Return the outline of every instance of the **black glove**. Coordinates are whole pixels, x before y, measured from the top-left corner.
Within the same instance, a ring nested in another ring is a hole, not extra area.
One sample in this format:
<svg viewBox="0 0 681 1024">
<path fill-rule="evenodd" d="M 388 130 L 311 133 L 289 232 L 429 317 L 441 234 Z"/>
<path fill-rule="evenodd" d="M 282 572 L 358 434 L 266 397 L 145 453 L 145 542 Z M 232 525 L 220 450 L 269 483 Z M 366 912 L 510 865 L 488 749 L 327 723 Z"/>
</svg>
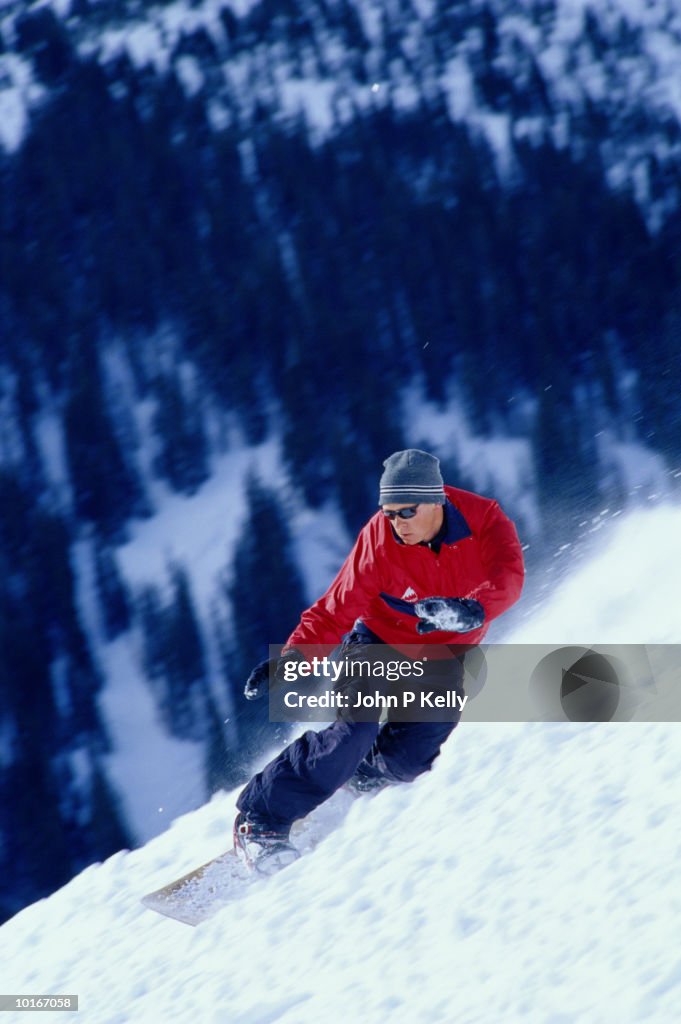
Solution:
<svg viewBox="0 0 681 1024">
<path fill-rule="evenodd" d="M 474 599 L 458 598 L 430 597 L 418 601 L 413 604 L 414 611 L 419 619 L 416 630 L 420 635 L 436 631 L 458 632 L 463 633 L 477 629 L 483 625 L 485 618 L 484 610 L 481 604 Z"/>
<path fill-rule="evenodd" d="M 292 649 L 279 657 L 264 660 L 253 669 L 248 678 L 244 690 L 244 696 L 249 700 L 259 699 L 268 693 L 270 676 L 273 676 L 275 681 L 279 682 L 283 681 L 285 664 L 293 660 L 302 660 L 304 656 L 298 650 Z"/>
<path fill-rule="evenodd" d="M 259 699 L 268 693 L 270 673 L 275 672 L 279 658 L 272 658 L 260 662 L 251 672 L 246 682 L 244 690 L 244 696 L 249 700 L 254 700 Z"/>
</svg>

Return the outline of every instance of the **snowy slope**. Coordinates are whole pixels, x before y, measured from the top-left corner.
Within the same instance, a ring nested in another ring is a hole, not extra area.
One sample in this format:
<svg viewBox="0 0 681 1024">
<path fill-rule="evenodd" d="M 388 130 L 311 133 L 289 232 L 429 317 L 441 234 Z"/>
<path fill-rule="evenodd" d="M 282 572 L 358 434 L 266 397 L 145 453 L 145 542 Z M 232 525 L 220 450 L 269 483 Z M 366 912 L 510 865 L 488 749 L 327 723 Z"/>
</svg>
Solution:
<svg viewBox="0 0 681 1024">
<path fill-rule="evenodd" d="M 610 523 L 601 554 L 565 580 L 558 591 L 543 606 L 532 609 L 527 625 L 515 631 L 510 640 L 515 643 L 540 644 L 550 643 L 565 644 L 675 644 L 681 642 L 681 604 L 678 592 L 677 567 L 681 565 L 681 516 L 678 507 L 666 505 L 651 511 L 637 510 Z"/>
<path fill-rule="evenodd" d="M 115 1024 L 131 1021 L 302 1022 L 345 1020 L 411 1022 L 627 1022 L 676 1020 L 681 999 L 681 969 L 677 940 L 681 898 L 676 869 L 681 851 L 681 749 L 678 725 L 638 723 L 623 725 L 462 725 L 429 775 L 412 785 L 356 802 L 341 828 L 313 853 L 278 876 L 248 890 L 242 902 L 194 930 L 141 909 L 137 898 L 145 891 L 216 853 L 226 844 L 236 794 L 222 794 L 140 849 L 90 868 L 50 898 L 24 910 L 0 929 L 3 992 L 79 993 L 82 1021 Z M 657 582 L 656 639 L 680 641 L 681 627 L 665 586 L 678 565 L 681 511 L 665 507 L 626 521 L 606 551 L 568 580 L 542 614 L 542 639 L 560 642 L 580 633 L 583 623 L 597 621 L 617 590 L 622 624 L 636 620 L 637 590 L 625 591 L 611 575 L 615 565 L 631 559 L 631 536 L 644 537 L 634 569 Z"/>
</svg>

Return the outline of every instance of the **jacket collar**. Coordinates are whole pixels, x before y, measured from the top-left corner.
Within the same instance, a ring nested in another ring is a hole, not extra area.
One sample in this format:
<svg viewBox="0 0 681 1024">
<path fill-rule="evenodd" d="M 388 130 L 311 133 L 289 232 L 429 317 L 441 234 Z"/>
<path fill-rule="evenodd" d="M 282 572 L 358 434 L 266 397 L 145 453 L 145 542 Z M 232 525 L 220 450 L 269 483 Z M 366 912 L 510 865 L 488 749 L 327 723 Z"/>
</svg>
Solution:
<svg viewBox="0 0 681 1024">
<path fill-rule="evenodd" d="M 450 500 L 446 499 L 444 507 L 444 518 L 442 527 L 436 536 L 429 542 L 421 542 L 421 546 L 431 547 L 437 553 L 443 544 L 453 544 L 473 534 L 470 527 L 462 513 L 452 504 Z M 397 534 L 391 524 L 391 531 L 397 543 L 404 544 Z"/>
<path fill-rule="evenodd" d="M 467 521 L 459 509 L 457 508 L 447 499 L 445 505 L 445 511 L 446 531 L 443 539 L 443 543 L 450 544 L 456 543 L 460 540 L 472 536 L 472 531 Z"/>
</svg>

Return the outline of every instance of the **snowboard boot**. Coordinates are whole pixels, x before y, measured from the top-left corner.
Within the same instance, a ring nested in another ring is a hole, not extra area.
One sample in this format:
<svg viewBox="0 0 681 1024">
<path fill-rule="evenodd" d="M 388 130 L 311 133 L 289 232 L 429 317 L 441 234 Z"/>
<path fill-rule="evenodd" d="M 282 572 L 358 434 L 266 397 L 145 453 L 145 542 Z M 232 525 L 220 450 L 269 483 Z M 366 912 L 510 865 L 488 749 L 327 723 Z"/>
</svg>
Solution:
<svg viewBox="0 0 681 1024">
<path fill-rule="evenodd" d="M 370 794 L 374 794 L 387 787 L 398 783 L 370 766 L 362 763 L 355 772 L 353 776 L 346 782 L 343 788 L 355 796 Z"/>
<path fill-rule="evenodd" d="M 265 875 L 274 874 L 300 857 L 300 853 L 289 841 L 288 832 L 278 832 L 240 812 L 235 819 L 233 831 L 234 847 L 237 856 L 249 869 Z"/>
</svg>

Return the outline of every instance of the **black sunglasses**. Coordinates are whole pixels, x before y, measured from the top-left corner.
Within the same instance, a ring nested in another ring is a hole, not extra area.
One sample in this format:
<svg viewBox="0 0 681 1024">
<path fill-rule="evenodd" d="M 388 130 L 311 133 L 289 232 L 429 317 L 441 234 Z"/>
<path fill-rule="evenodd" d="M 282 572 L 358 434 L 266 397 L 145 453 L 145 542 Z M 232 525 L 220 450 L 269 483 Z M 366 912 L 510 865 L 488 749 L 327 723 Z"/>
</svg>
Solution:
<svg viewBox="0 0 681 1024">
<path fill-rule="evenodd" d="M 390 510 L 382 509 L 383 513 L 388 519 L 393 520 L 397 517 L 404 519 L 410 519 L 416 515 L 418 510 L 418 505 L 407 507 L 397 510 Z"/>
</svg>

